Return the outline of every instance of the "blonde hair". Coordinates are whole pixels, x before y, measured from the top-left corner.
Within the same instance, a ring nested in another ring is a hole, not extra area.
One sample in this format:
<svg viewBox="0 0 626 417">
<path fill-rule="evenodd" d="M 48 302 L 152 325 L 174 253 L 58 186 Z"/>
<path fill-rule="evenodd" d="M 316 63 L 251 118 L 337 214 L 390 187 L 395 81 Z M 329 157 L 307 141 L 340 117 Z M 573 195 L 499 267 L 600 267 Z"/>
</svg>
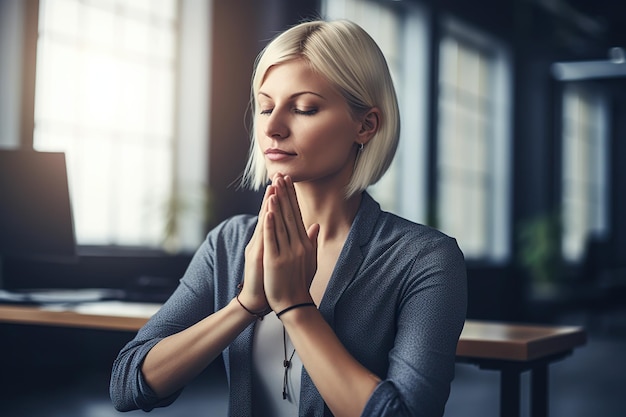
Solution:
<svg viewBox="0 0 626 417">
<path fill-rule="evenodd" d="M 343 95 L 355 117 L 365 114 L 370 109 L 376 106 L 380 111 L 380 119 L 377 131 L 360 152 L 351 180 L 346 189 L 347 198 L 362 191 L 379 180 L 390 166 L 397 148 L 400 128 L 400 120 L 396 94 L 386 61 L 378 46 L 365 30 L 353 22 L 345 20 L 317 21 L 304 22 L 289 29 L 278 36 L 263 49 L 257 58 L 252 79 L 251 98 L 252 115 L 256 114 L 257 104 L 256 99 L 258 92 L 268 70 L 273 66 L 296 59 L 302 59 L 310 65 L 312 69 L 327 79 Z M 254 126 L 251 130 L 251 144 L 248 161 L 242 179 L 242 185 L 256 190 L 262 187 L 269 181 L 263 154 L 258 145 Z"/>
</svg>

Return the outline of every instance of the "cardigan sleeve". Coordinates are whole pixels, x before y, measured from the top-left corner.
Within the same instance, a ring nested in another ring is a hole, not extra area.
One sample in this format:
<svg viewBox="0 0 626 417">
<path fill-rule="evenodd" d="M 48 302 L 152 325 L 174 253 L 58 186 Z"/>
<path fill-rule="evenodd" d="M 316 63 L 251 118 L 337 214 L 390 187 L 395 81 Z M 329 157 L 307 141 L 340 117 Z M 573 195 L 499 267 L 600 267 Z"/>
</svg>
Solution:
<svg viewBox="0 0 626 417">
<path fill-rule="evenodd" d="M 180 391 L 166 398 L 158 398 L 145 380 L 141 371 L 142 363 L 150 349 L 164 338 L 180 331 L 194 324 L 214 311 L 213 283 L 211 279 L 213 266 L 213 242 L 210 234 L 195 254 L 177 288 L 172 295 L 161 308 L 139 331 L 133 340 L 128 343 L 120 352 L 113 364 L 110 383 L 110 396 L 115 408 L 120 411 L 127 411 L 138 409 L 149 411 L 156 407 L 162 407 L 171 404 L 179 395 Z"/>
<path fill-rule="evenodd" d="M 371 396 L 363 412 L 362 416 L 396 416 L 429 417 L 442 416 L 453 379 L 457 343 L 465 320 L 467 303 L 466 271 L 463 256 L 454 239 L 443 236 L 420 250 L 411 269 L 411 275 L 402 291 L 401 300 L 397 308 L 396 333 L 393 347 L 389 353 L 389 369 L 386 379 L 380 383 Z"/>
</svg>

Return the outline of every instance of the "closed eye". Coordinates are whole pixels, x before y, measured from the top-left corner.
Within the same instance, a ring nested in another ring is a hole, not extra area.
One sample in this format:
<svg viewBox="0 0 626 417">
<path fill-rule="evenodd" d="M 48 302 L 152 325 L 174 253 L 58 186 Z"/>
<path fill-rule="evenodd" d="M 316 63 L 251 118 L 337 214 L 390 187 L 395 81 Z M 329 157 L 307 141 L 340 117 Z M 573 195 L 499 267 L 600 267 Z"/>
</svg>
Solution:
<svg viewBox="0 0 626 417">
<path fill-rule="evenodd" d="M 318 109 L 305 110 L 301 110 L 296 108 L 292 111 L 296 114 L 300 115 L 311 116 L 317 113 Z M 272 113 L 273 109 L 263 109 L 258 113 L 261 115 L 269 115 Z"/>
<path fill-rule="evenodd" d="M 307 110 L 294 109 L 294 113 L 301 115 L 311 116 L 317 113 L 318 110 L 314 108 L 315 109 Z"/>
</svg>

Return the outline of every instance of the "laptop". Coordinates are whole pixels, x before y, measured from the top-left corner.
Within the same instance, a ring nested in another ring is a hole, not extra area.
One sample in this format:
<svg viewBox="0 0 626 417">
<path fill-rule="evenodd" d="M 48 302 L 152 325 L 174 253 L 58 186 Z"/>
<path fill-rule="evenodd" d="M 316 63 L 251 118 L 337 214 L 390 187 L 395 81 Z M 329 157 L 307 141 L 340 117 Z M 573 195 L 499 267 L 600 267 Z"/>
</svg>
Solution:
<svg viewBox="0 0 626 417">
<path fill-rule="evenodd" d="M 0 257 L 12 257 L 44 259 L 72 259 L 76 257 L 76 245 L 69 191 L 65 155 L 59 152 L 41 152 L 29 150 L 13 150 L 1 149 L 0 154 Z"/>
</svg>

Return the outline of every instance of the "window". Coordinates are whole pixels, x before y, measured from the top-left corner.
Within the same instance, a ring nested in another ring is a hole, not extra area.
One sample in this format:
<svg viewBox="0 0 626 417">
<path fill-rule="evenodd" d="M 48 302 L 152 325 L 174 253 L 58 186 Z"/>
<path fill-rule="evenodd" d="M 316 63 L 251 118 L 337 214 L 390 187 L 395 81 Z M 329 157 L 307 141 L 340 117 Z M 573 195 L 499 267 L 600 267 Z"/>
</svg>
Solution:
<svg viewBox="0 0 626 417">
<path fill-rule="evenodd" d="M 438 114 L 436 161 L 428 161 L 428 70 L 434 66 L 429 62 L 430 24 L 424 8 L 405 2 L 380 2 L 365 0 L 327 0 L 325 12 L 329 18 L 347 18 L 361 25 L 377 42 L 388 60 L 398 95 L 402 121 L 401 137 L 397 155 L 388 173 L 369 190 L 385 209 L 417 222 L 432 222 L 443 231 L 457 238 L 466 257 L 501 261 L 510 255 L 509 239 L 510 115 L 511 64 L 505 48 L 495 41 L 451 19 L 443 21 L 443 35 L 440 40 L 439 95 L 435 104 Z M 428 181 L 435 181 L 435 200 L 429 198 Z M 435 178 L 427 178 L 429 164 L 435 164 Z"/>
<path fill-rule="evenodd" d="M 440 44 L 436 177 L 436 225 L 443 231 L 457 238 L 467 258 L 477 258 L 495 260 L 508 256 L 508 217 L 509 135 L 508 131 L 509 105 L 507 101 L 509 84 L 509 71 L 504 49 L 491 40 L 454 22 L 446 22 Z"/>
<path fill-rule="evenodd" d="M 584 253 L 585 243 L 590 234 L 604 234 L 607 230 L 608 191 L 607 124 L 606 103 L 600 94 L 578 86 L 569 86 L 564 89 L 563 104 L 563 152 L 562 177 L 563 231 L 562 246 L 565 259 L 573 261 L 579 260 Z"/>
<path fill-rule="evenodd" d="M 401 3 L 393 4 L 363 0 L 328 0 L 324 2 L 326 16 L 331 19 L 345 18 L 353 21 L 363 27 L 378 44 L 386 58 L 394 83 L 399 102 L 401 115 L 401 135 L 398 149 L 392 165 L 380 181 L 368 189 L 384 209 L 414 221 L 425 222 L 426 218 L 427 151 L 426 146 L 426 121 L 428 41 L 427 32 L 428 28 L 424 12 L 418 5 Z"/>
<path fill-rule="evenodd" d="M 156 247 L 161 246 L 168 223 L 166 211 L 173 197 L 176 152 L 175 127 L 178 26 L 178 4 L 176 0 L 40 0 L 39 31 L 35 102 L 34 148 L 43 151 L 64 151 L 67 157 L 77 242 L 83 245 L 124 245 Z"/>
</svg>

